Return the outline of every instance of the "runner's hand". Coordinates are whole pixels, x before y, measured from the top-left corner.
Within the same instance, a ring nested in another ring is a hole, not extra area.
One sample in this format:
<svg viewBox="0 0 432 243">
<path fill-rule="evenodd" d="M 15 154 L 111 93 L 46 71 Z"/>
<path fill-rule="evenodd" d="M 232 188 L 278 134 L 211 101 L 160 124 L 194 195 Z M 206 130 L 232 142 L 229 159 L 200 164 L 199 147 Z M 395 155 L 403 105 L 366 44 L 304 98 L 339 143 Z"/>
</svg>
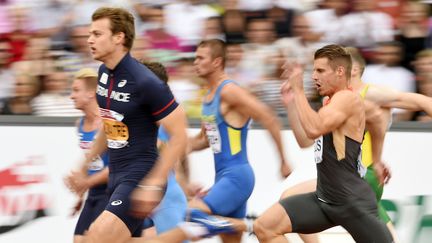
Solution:
<svg viewBox="0 0 432 243">
<path fill-rule="evenodd" d="M 131 212 L 135 217 L 140 218 L 144 218 L 151 214 L 151 213 L 160 203 L 165 193 L 165 186 L 155 185 L 144 183 L 137 186 L 137 188 L 133 192 L 131 196 Z"/>
<path fill-rule="evenodd" d="M 74 216 L 80 212 L 83 202 L 83 198 L 81 196 L 77 202 L 76 202 L 74 207 L 73 208 L 73 212 L 72 210 L 71 216 Z"/>
<path fill-rule="evenodd" d="M 374 170 L 379 181 L 380 185 L 387 184 L 391 178 L 391 171 L 387 165 L 383 162 L 374 162 L 373 165 Z"/>
<path fill-rule="evenodd" d="M 292 172 L 292 168 L 289 162 L 288 162 L 284 160 L 284 162 L 283 160 L 280 166 L 280 171 L 281 175 L 283 178 L 287 178 Z"/>
</svg>

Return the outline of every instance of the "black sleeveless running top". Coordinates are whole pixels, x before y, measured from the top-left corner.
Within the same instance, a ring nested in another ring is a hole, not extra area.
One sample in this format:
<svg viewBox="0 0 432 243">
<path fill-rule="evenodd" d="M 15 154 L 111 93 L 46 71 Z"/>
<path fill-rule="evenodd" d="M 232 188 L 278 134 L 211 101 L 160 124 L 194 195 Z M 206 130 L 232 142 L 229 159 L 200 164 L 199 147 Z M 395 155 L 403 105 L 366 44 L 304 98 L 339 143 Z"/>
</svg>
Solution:
<svg viewBox="0 0 432 243">
<path fill-rule="evenodd" d="M 315 140 L 314 150 L 315 154 L 315 161 L 317 164 L 317 195 L 320 200 L 332 204 L 338 205 L 360 200 L 365 200 L 374 202 L 375 198 L 373 192 L 368 184 L 361 176 L 359 172 L 361 164 L 361 143 L 358 142 L 344 135 L 340 135 L 342 140 L 339 144 L 340 148 L 336 149 L 334 139 L 334 133 L 329 133 Z"/>
</svg>

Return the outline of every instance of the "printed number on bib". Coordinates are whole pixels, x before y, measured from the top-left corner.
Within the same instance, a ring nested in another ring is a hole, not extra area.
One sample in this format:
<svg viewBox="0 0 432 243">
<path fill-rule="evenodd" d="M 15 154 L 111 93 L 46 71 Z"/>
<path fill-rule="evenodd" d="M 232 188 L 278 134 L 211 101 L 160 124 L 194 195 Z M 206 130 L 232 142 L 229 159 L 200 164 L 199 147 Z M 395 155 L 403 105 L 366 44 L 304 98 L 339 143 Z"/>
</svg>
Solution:
<svg viewBox="0 0 432 243">
<path fill-rule="evenodd" d="M 217 124 L 213 123 L 207 123 L 207 121 L 204 125 L 209 144 L 212 149 L 214 153 L 220 153 L 221 151 L 221 139 L 220 134 L 218 129 Z"/>
<path fill-rule="evenodd" d="M 315 140 L 314 147 L 314 152 L 315 162 L 318 163 L 322 162 L 323 158 L 322 159 L 323 153 L 323 138 L 322 136 Z"/>
<path fill-rule="evenodd" d="M 108 147 L 113 149 L 117 149 L 125 147 L 128 143 L 129 133 L 127 125 L 122 122 L 124 116 L 112 110 L 100 109 L 104 124 L 104 127 L 107 139 L 107 143 Z"/>
<path fill-rule="evenodd" d="M 98 156 L 94 161 L 90 162 L 89 166 L 88 167 L 89 170 L 94 171 L 99 171 L 103 169 L 104 167 L 104 163 L 100 156 Z"/>
<path fill-rule="evenodd" d="M 362 161 L 362 149 L 360 146 L 360 151 L 359 155 L 357 159 L 358 174 L 363 178 L 366 175 L 367 169 L 363 164 Z"/>
</svg>

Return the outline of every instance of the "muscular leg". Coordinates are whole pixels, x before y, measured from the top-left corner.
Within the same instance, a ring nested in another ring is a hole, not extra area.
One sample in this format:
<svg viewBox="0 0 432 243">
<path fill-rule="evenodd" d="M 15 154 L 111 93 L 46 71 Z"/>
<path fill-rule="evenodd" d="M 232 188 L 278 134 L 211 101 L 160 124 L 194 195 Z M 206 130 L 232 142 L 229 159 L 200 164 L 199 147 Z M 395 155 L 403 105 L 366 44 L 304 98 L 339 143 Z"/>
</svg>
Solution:
<svg viewBox="0 0 432 243">
<path fill-rule="evenodd" d="M 372 165 L 367 168 L 367 172 L 365 176 L 365 180 L 366 180 L 373 190 L 376 196 L 378 207 L 378 215 L 381 221 L 385 223 L 387 227 L 390 232 L 395 243 L 399 242 L 396 231 L 387 212 L 383 206 L 382 205 L 381 201 L 383 193 L 383 185 L 380 184 L 378 179 L 376 176 L 375 170 L 374 170 Z"/>
<path fill-rule="evenodd" d="M 356 242 L 361 243 L 389 243 L 393 242 L 392 237 L 390 233 L 384 223 L 372 215 L 365 215 L 361 217 L 354 217 L 350 218 L 347 222 L 342 225 L 351 235 Z M 367 225 L 367 227 L 364 226 Z"/>
<path fill-rule="evenodd" d="M 284 234 L 292 232 L 311 233 L 315 233 L 334 226 L 320 208 L 320 203 L 314 192 L 311 193 L 296 195 L 286 198 L 275 204 L 261 215 L 255 222 L 254 227 L 254 231 L 260 241 L 266 243 L 273 243 L 288 242 L 284 235 Z"/>
<path fill-rule="evenodd" d="M 85 236 L 85 243 L 102 243 L 106 242 L 119 243 L 123 243 L 128 241 L 131 237 L 131 233 L 127 226 L 122 220 L 112 213 L 108 211 L 104 211 L 95 221 L 90 227 L 88 231 Z"/>
<path fill-rule="evenodd" d="M 289 241 L 285 238 L 284 234 L 292 231 L 291 221 L 288 215 L 280 203 L 276 203 L 265 211 L 254 223 L 254 231 L 260 243 L 286 243 Z"/>
<path fill-rule="evenodd" d="M 307 193 L 312 192 L 316 190 L 317 182 L 317 180 L 315 179 L 310 179 L 310 180 L 299 183 L 285 190 L 282 194 L 280 198 L 281 199 L 287 198 L 287 197 L 295 195 Z"/>
<path fill-rule="evenodd" d="M 222 217 L 218 216 L 219 217 L 227 220 L 232 223 L 232 227 L 238 232 L 235 234 L 221 234 L 220 236 L 222 240 L 222 242 L 227 243 L 240 243 L 242 238 L 243 232 L 246 231 L 246 225 L 243 220 L 239 219 L 230 218 L 226 217 Z M 204 212 L 209 214 L 213 214 L 212 210 L 210 208 L 205 202 L 200 199 L 196 198 L 193 198 L 189 203 L 189 207 L 198 209 Z"/>
<path fill-rule="evenodd" d="M 213 214 L 213 213 L 208 205 L 202 200 L 198 198 L 194 198 L 188 202 L 188 208 L 195 208 L 200 210 L 208 214 Z"/>
<path fill-rule="evenodd" d="M 75 235 L 73 241 L 75 243 L 83 243 L 84 241 L 84 236 L 80 235 Z"/>
<path fill-rule="evenodd" d="M 290 196 L 306 193 L 315 191 L 316 189 L 316 179 L 312 179 L 307 181 L 306 181 L 295 185 L 285 190 L 282 194 L 280 199 L 282 199 L 286 198 Z M 303 241 L 305 243 L 319 243 L 319 241 L 318 234 L 299 234 L 299 236 Z"/>
<path fill-rule="evenodd" d="M 129 241 L 127 242 L 134 243 L 180 243 L 186 240 L 188 240 L 188 236 L 186 235 L 184 231 L 177 227 L 171 230 L 161 234 L 151 239 L 136 238 Z"/>
</svg>

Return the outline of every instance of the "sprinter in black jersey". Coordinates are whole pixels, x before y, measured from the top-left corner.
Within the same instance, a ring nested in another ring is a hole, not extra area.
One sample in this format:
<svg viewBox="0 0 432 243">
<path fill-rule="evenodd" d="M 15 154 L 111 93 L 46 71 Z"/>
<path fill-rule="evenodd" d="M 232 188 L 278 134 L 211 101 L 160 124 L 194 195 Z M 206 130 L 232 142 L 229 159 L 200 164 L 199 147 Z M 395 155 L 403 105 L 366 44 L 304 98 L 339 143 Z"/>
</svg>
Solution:
<svg viewBox="0 0 432 243">
<path fill-rule="evenodd" d="M 137 237 L 141 234 L 143 218 L 149 214 L 159 203 L 164 193 L 166 181 L 175 161 L 184 155 L 187 141 L 186 130 L 187 119 L 184 112 L 175 100 L 168 86 L 146 67 L 132 57 L 129 52 L 132 46 L 135 35 L 134 18 L 132 14 L 121 8 L 100 8 L 93 13 L 88 42 L 93 58 L 104 63 L 99 67 L 97 94 L 97 99 L 104 125 L 103 133 L 97 138 L 90 151 L 87 162 L 107 149 L 110 156 L 109 169 L 108 191 L 110 199 L 102 214 L 94 221 L 85 237 L 85 243 L 103 242 L 118 243 L 128 242 L 131 237 Z M 170 136 L 166 149 L 159 155 L 156 148 L 158 125 L 162 125 Z"/>
<path fill-rule="evenodd" d="M 392 237 L 383 222 L 378 219 L 376 199 L 374 193 L 365 180 L 361 178 L 361 162 L 360 155 L 365 126 L 365 108 L 362 99 L 358 93 L 350 90 L 349 83 L 351 72 L 351 58 L 349 53 L 342 47 L 338 45 L 328 45 L 316 51 L 314 58 L 314 69 L 312 77 L 320 94 L 328 98 L 323 107 L 316 113 L 310 106 L 303 91 L 303 71 L 300 65 L 291 65 L 284 74 L 287 78 L 281 89 L 282 97 L 287 108 L 289 121 L 300 147 L 308 147 L 314 144 L 315 160 L 317 167 L 317 187 L 315 192 L 298 195 L 286 198 L 275 204 L 256 220 L 254 226 L 254 231 L 261 243 L 272 242 L 287 242 L 284 234 L 289 232 L 304 233 L 312 233 L 319 232 L 334 226 L 342 226 L 349 232 L 356 242 L 367 243 L 383 243 L 392 242 Z"/>
</svg>

